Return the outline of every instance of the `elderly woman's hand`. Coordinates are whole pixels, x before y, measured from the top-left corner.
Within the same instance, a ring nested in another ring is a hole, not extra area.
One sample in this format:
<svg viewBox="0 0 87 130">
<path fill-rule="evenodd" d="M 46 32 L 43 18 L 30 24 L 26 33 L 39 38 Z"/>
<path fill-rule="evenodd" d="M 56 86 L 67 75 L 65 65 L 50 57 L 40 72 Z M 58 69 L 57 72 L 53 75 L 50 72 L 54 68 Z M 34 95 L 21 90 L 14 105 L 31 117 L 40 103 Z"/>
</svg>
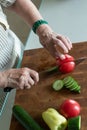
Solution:
<svg viewBox="0 0 87 130">
<path fill-rule="evenodd" d="M 40 26 L 39 26 L 37 30 L 37 32 L 36 32 L 39 37 L 39 39 L 42 45 L 50 52 L 53 57 L 57 57 L 55 56 L 62 58 L 60 59 L 64 58 L 64 54 L 69 52 L 70 49 L 71 51 L 72 45 L 72 44 L 70 40 L 66 37 L 62 35 L 54 33 L 52 30 L 49 25 L 45 24 L 44 24 Z"/>
<path fill-rule="evenodd" d="M 31 69 L 27 68 L 22 68 L 18 69 L 12 69 L 2 72 L 1 72 L 3 76 L 2 79 L 3 82 L 2 83 L 3 88 L 8 87 L 20 89 L 28 89 L 32 87 L 30 86 L 36 85 L 39 80 L 39 74 L 35 71 Z"/>
</svg>

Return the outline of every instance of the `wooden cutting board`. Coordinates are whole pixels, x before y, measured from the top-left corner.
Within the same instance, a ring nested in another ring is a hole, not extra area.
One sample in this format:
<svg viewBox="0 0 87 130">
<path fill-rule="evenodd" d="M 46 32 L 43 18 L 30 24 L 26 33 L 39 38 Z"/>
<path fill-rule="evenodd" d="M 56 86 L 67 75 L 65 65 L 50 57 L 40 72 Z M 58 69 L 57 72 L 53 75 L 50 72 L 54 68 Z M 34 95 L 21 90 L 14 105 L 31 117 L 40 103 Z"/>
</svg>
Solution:
<svg viewBox="0 0 87 130">
<path fill-rule="evenodd" d="M 59 107 L 62 102 L 66 99 L 74 99 L 80 103 L 81 107 L 81 111 L 82 123 L 81 130 L 87 130 L 87 93 L 86 95 L 87 87 L 87 60 L 85 60 L 77 66 L 76 66 L 75 70 L 71 73 L 66 74 L 56 73 L 47 74 L 45 73 L 40 73 L 40 79 L 39 83 L 35 86 L 34 86 L 29 90 L 17 90 L 16 94 L 15 103 L 16 104 L 20 105 L 37 121 L 45 130 L 49 130 L 49 129 L 46 125 L 42 119 L 42 112 L 46 110 L 47 108 L 52 107 L 58 110 Z M 39 72 L 44 70 L 54 65 L 55 65 L 55 59 L 43 48 L 38 48 L 40 49 L 29 50 L 24 52 L 23 60 L 22 63 L 22 67 L 28 67 L 34 69 Z M 55 92 L 52 88 L 52 83 L 57 79 L 61 79 L 67 76 L 69 75 L 76 79 L 79 84 L 81 87 L 81 93 L 79 94 L 65 89 L 59 90 L 61 91 Z M 87 42 L 80 42 L 82 43 L 77 43 L 73 44 L 73 48 L 70 52 L 69 54 L 73 56 L 74 56 L 75 59 L 85 56 L 87 56 Z M 21 124 L 13 117 L 12 117 L 10 130 L 17 130 L 22 129 L 20 130 L 25 130 Z"/>
</svg>

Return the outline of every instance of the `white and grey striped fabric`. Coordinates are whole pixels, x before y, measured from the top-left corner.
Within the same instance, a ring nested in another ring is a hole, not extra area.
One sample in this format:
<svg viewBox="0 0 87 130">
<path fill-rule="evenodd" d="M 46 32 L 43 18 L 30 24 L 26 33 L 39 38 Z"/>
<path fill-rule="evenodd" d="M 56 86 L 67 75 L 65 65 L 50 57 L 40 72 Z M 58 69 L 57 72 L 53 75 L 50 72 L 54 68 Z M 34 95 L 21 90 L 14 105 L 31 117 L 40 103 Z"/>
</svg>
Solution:
<svg viewBox="0 0 87 130">
<path fill-rule="evenodd" d="M 21 57 L 22 58 L 23 51 L 24 47 L 23 45 L 16 35 L 9 29 L 9 25 L 8 25 L 6 17 L 2 10 L 1 4 L 2 5 L 6 7 L 9 6 L 15 2 L 15 0 L 0 0 L 0 71 L 1 71 L 14 67 L 15 64 L 15 67 L 18 63 L 18 61 Z M 2 89 L 1 89 L 0 87 L 0 119 L 2 114 L 2 113 L 4 109 L 8 99 L 8 96 L 11 96 L 9 92 L 4 92 L 2 87 Z M 4 27 L 5 25 L 5 29 Z M 8 105 L 10 105 L 9 103 Z"/>
<path fill-rule="evenodd" d="M 4 6 L 5 7 L 11 6 L 16 0 L 0 0 L 0 4 Z"/>
<path fill-rule="evenodd" d="M 8 34 L 7 33 L 1 25 L 0 28 L 0 70 L 1 70 L 5 69 L 8 64 L 9 63 L 12 56 L 13 48 L 14 44 L 13 46 L 13 43 L 9 44 Z M 10 66 L 11 68 L 11 65 Z"/>
<path fill-rule="evenodd" d="M 0 25 L 0 71 L 1 71 L 14 67 L 15 63 L 16 61 L 17 63 L 17 59 L 21 57 L 23 53 L 24 46 L 23 45 L 17 36 L 9 29 L 9 25 L 8 25 L 6 16 L 3 12 L 1 5 L 5 6 L 6 7 L 11 5 L 17 0 L 0 0 L 0 22 L 4 24 L 6 26 L 6 30 L 4 29 L 2 25 Z"/>
<path fill-rule="evenodd" d="M 10 30 L 5 31 L 3 27 L 1 25 L 0 28 L 0 71 L 1 71 L 11 68 L 15 65 L 16 59 L 19 59 L 17 58 L 22 56 L 23 48 L 24 48 L 23 45 L 13 32 Z"/>
</svg>

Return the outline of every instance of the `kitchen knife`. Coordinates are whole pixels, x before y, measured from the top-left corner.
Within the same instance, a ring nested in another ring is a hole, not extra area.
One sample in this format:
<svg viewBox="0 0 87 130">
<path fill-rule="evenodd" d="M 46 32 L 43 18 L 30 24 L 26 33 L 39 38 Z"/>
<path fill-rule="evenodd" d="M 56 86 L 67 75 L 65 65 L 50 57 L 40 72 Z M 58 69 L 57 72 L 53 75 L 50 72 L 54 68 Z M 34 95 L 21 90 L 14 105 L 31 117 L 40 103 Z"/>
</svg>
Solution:
<svg viewBox="0 0 87 130">
<path fill-rule="evenodd" d="M 75 60 L 75 64 L 77 65 L 84 61 L 86 58 L 87 60 L 87 57 L 81 57 Z"/>
<path fill-rule="evenodd" d="M 52 66 L 54 67 L 50 67 L 49 69 L 44 70 L 40 72 L 39 73 L 39 74 L 44 73 L 50 73 L 51 71 L 51 73 L 55 71 L 53 70 L 57 71 L 58 67 L 56 66 Z M 86 59 L 87 59 L 87 57 L 81 57 L 75 60 L 74 61 L 76 65 L 80 64 L 82 62 Z M 4 92 L 9 92 L 14 88 L 9 87 L 5 87 L 7 88 L 4 88 Z"/>
<path fill-rule="evenodd" d="M 50 67 L 47 69 L 39 72 L 39 74 L 45 73 L 43 74 L 47 73 L 49 74 L 50 73 L 55 72 L 53 73 L 57 72 L 58 68 L 58 66 L 54 66 Z M 78 65 L 86 59 L 87 59 L 87 57 L 81 57 L 75 60 L 74 61 L 77 67 L 77 65 Z"/>
</svg>

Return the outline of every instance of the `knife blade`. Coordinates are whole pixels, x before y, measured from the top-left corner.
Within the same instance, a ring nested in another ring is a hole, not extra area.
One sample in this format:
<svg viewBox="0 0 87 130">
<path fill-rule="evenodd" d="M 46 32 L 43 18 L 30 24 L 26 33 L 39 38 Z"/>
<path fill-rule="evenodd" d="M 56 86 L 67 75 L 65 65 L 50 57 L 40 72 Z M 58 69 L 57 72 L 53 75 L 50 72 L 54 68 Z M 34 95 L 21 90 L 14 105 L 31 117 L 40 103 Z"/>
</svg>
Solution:
<svg viewBox="0 0 87 130">
<path fill-rule="evenodd" d="M 87 57 L 81 57 L 77 59 L 76 58 L 75 63 L 76 65 L 80 64 L 82 62 L 87 59 Z"/>
<path fill-rule="evenodd" d="M 58 71 L 58 66 L 52 66 L 54 67 L 50 67 L 50 68 L 39 72 L 39 75 L 44 74 L 46 74 L 45 77 L 48 73 L 48 76 L 51 72 L 51 74 L 57 72 L 61 73 Z M 74 61 L 76 65 L 80 64 L 82 62 L 86 59 L 87 59 L 87 57 L 81 57 L 75 60 Z M 9 87 L 5 87 L 7 88 L 4 88 L 4 92 L 9 92 L 14 88 Z"/>
</svg>

